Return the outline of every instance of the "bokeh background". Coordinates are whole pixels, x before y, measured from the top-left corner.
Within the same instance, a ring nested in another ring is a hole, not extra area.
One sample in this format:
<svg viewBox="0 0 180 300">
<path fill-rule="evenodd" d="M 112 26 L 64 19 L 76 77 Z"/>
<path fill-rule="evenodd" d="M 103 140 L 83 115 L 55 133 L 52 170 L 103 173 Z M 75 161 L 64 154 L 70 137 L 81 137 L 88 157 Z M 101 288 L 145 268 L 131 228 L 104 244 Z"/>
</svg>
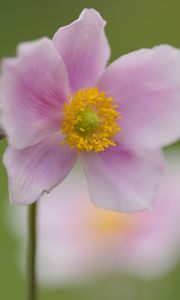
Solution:
<svg viewBox="0 0 180 300">
<path fill-rule="evenodd" d="M 95 0 L 97 1 L 79 0 L 35 0 L 0 0 L 0 59 L 6 56 L 10 56 L 15 54 L 16 45 L 20 42 L 36 39 L 43 36 L 51 37 L 56 30 L 61 26 L 67 24 L 78 17 L 79 14 L 84 7 L 92 7 L 98 10 L 107 21 L 106 31 L 112 50 L 112 54 L 111 61 L 125 53 L 144 47 L 150 47 L 164 43 L 169 43 L 180 48 L 180 19 L 179 15 L 180 7 L 180 0 Z M 45 300 L 47 299 L 56 300 L 62 299 L 67 300 L 75 299 L 100 300 L 119 299 L 128 300 L 175 299 L 180 299 L 180 264 L 167 273 L 157 279 L 140 279 L 130 276 L 118 273 L 105 276 L 97 281 L 70 288 L 52 289 L 45 287 L 41 287 L 39 293 L 39 300 Z M 0 278 L 0 299 L 26 299 L 26 282 L 19 270 L 17 259 L 17 254 L 19 250 L 19 241 L 10 233 L 7 223 L 7 218 L 5 212 L 9 204 L 7 200 L 7 181 L 5 171 L 2 165 L 0 165 Z M 6 141 L 0 142 L 0 152 L 1 158 L 6 145 Z M 175 147 L 180 150 L 178 143 Z"/>
</svg>

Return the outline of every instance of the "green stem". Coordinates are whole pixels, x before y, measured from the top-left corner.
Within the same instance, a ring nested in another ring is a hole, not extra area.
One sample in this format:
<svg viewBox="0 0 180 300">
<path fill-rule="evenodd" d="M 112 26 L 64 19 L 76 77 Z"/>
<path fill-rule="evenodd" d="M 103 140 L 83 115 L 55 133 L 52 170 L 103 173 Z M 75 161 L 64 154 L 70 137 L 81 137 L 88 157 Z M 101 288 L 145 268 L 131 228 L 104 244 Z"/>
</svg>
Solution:
<svg viewBox="0 0 180 300">
<path fill-rule="evenodd" d="M 28 300 L 37 300 L 37 296 L 36 277 L 36 213 L 37 207 L 35 202 L 34 204 L 30 205 L 29 208 L 28 224 L 29 228 L 28 229 L 29 233 L 28 250 Z"/>
</svg>

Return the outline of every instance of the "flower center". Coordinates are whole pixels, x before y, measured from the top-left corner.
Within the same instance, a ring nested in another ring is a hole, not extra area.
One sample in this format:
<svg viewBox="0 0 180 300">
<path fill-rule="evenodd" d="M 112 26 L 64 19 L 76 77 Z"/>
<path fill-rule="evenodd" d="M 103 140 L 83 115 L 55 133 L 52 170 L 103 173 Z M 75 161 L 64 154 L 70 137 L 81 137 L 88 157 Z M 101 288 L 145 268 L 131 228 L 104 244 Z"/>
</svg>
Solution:
<svg viewBox="0 0 180 300">
<path fill-rule="evenodd" d="M 99 91 L 97 87 L 90 88 L 82 89 L 74 93 L 73 97 L 71 99 L 70 103 L 65 103 L 64 108 L 64 117 L 62 122 L 61 131 L 65 136 L 63 143 L 68 143 L 71 148 L 75 148 L 80 152 L 84 150 L 88 152 L 93 151 L 98 152 L 103 151 L 110 146 L 114 146 L 116 145 L 113 139 L 114 135 L 118 132 L 120 132 L 120 128 L 116 120 L 121 118 L 117 110 L 118 106 L 113 104 L 113 98 L 106 96 L 105 92 Z"/>
<path fill-rule="evenodd" d="M 88 135 L 92 134 L 96 129 L 97 128 L 99 123 L 99 119 L 97 113 L 91 109 L 89 108 L 85 108 L 84 111 L 80 111 L 77 117 L 79 120 L 77 124 L 76 124 L 74 128 L 76 132 L 81 134 Z"/>
<path fill-rule="evenodd" d="M 108 234 L 112 236 L 118 234 L 119 238 L 124 234 L 130 233 L 130 232 L 138 226 L 137 217 L 135 216 L 130 215 L 121 213 L 117 213 L 109 211 L 106 211 L 95 207 L 91 207 L 91 213 L 89 217 L 89 226 L 95 234 L 99 237 L 106 235 L 107 236 Z"/>
</svg>

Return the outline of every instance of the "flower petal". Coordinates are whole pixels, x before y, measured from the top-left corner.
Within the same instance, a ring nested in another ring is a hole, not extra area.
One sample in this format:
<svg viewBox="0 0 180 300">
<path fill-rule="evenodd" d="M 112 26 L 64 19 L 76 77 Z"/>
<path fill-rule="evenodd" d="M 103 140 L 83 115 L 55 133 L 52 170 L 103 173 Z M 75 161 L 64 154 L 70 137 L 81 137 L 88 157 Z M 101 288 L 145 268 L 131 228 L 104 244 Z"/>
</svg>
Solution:
<svg viewBox="0 0 180 300">
<path fill-rule="evenodd" d="M 63 61 L 50 40 L 44 38 L 34 42 L 22 44 L 19 49 L 17 58 L 4 60 L 0 87 L 0 97 L 3 108 L 2 119 L 2 124 L 9 139 L 10 144 L 17 149 L 21 149 L 32 145 L 42 140 L 51 133 L 59 130 L 62 108 L 62 106 L 69 92 L 68 79 L 66 70 Z"/>
<path fill-rule="evenodd" d="M 122 133 L 121 134 L 122 139 L 129 143 L 136 144 L 153 149 L 160 147 L 173 142 L 180 137 L 180 51 L 170 46 L 166 45 L 148 49 L 143 49 L 124 56 L 116 61 L 107 68 L 98 85 L 100 89 L 104 90 L 113 97 L 120 105 L 120 109 L 123 119 L 121 122 Z"/>
<path fill-rule="evenodd" d="M 130 212 L 138 211 L 147 208 L 149 208 L 154 197 L 156 188 L 157 188 L 163 169 L 162 159 L 159 152 L 136 152 L 124 147 L 118 147 L 114 148 L 109 148 L 105 151 L 97 154 L 92 152 L 87 154 L 82 154 L 82 160 L 86 175 L 87 175 L 91 197 L 94 203 L 101 207 L 117 211 Z"/>
<path fill-rule="evenodd" d="M 11 201 L 18 204 L 29 204 L 34 202 L 39 199 L 44 192 L 48 192 L 61 182 L 69 172 L 75 163 L 76 157 L 75 153 L 69 147 L 64 145 L 60 145 L 59 137 L 56 136 L 50 139 L 49 138 L 40 143 L 30 147 L 23 150 L 17 150 L 11 147 L 7 149 L 4 155 L 4 163 L 7 169 L 9 180 L 9 184 Z"/>
<path fill-rule="evenodd" d="M 127 270 L 133 274 L 150 277 L 159 276 L 173 266 L 179 259 L 179 247 L 180 243 L 179 236 L 180 200 L 180 170 L 179 166 L 180 162 L 180 158 L 179 153 L 175 149 L 166 154 L 166 159 L 168 163 L 168 167 L 162 183 L 158 191 L 155 203 L 154 202 L 153 213 L 143 212 L 136 214 L 137 221 L 132 231 L 127 233 L 125 242 L 120 244 L 119 249 L 117 249 L 117 253 L 121 253 L 121 256 L 119 260 L 120 267 Z M 117 260 L 115 265 L 118 265 Z"/>
<path fill-rule="evenodd" d="M 75 21 L 69 25 L 61 28 L 54 34 L 53 41 L 55 46 L 59 52 L 63 59 L 68 70 L 71 87 L 73 92 L 78 89 L 93 85 L 98 77 L 102 72 L 109 58 L 110 52 L 109 46 L 104 32 L 105 21 L 101 17 L 98 12 L 93 9 L 84 9 L 80 16 L 78 20 Z"/>
</svg>

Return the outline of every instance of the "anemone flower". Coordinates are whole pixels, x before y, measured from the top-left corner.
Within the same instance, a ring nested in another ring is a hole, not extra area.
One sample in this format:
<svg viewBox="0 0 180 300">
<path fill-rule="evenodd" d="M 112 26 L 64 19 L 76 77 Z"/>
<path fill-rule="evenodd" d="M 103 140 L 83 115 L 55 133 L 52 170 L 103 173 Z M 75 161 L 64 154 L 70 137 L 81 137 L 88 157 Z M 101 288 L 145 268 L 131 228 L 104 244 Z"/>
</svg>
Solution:
<svg viewBox="0 0 180 300">
<path fill-rule="evenodd" d="M 32 42 L 21 44 L 18 49 L 16 58 L 6 59 L 2 62 L 2 70 L 0 88 L 0 97 L 3 109 L 2 118 L 2 124 L 7 136 L 9 145 L 4 156 L 4 163 L 8 172 L 10 196 L 12 202 L 20 204 L 29 204 L 34 202 L 42 196 L 44 192 L 49 192 L 63 180 L 71 170 L 78 158 L 82 165 L 87 178 L 92 201 L 101 207 L 119 211 L 138 211 L 149 207 L 153 199 L 163 171 L 163 161 L 160 148 L 179 139 L 180 124 L 180 51 L 168 45 L 164 45 L 149 49 L 142 49 L 123 56 L 105 68 L 109 59 L 110 49 L 104 31 L 105 22 L 95 9 L 84 9 L 78 20 L 67 26 L 60 28 L 55 34 L 52 40 L 45 38 Z"/>
</svg>

